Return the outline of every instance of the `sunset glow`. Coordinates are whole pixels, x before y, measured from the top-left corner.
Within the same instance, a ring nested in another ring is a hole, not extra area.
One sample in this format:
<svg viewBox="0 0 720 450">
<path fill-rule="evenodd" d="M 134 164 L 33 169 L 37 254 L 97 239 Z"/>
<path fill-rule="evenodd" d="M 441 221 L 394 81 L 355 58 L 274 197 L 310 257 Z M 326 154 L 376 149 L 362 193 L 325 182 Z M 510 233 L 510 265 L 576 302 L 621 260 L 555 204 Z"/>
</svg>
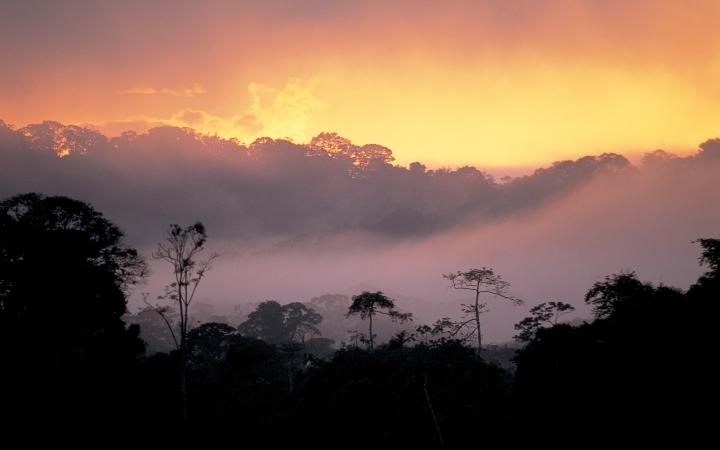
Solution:
<svg viewBox="0 0 720 450">
<path fill-rule="evenodd" d="M 588 1 L 380 2 L 299 2 L 279 0 L 244 6 L 222 1 L 202 5 L 185 2 L 57 2 L 37 11 L 32 2 L 10 2 L 0 16 L 0 37 L 5 44 L 0 51 L 0 117 L 15 126 L 50 119 L 66 123 L 91 125 L 112 136 L 128 129 L 142 131 L 157 125 L 188 126 L 203 132 L 250 142 L 259 136 L 286 137 L 302 143 L 323 131 L 333 131 L 361 143 L 379 143 L 392 149 L 400 165 L 418 160 L 433 166 L 529 166 L 605 151 L 629 153 L 665 149 L 683 153 L 694 151 L 702 140 L 717 135 L 720 122 L 720 41 L 712 36 L 720 24 L 720 3 L 713 1 Z"/>
<path fill-rule="evenodd" d="M 711 442 L 715 349 L 720 273 L 720 0 L 0 0 L 0 397 L 3 405 L 0 426 L 8 442 L 104 446 L 221 448 L 450 448 L 539 445 L 546 442 L 638 442 L 651 445 L 654 439 Z"/>
</svg>

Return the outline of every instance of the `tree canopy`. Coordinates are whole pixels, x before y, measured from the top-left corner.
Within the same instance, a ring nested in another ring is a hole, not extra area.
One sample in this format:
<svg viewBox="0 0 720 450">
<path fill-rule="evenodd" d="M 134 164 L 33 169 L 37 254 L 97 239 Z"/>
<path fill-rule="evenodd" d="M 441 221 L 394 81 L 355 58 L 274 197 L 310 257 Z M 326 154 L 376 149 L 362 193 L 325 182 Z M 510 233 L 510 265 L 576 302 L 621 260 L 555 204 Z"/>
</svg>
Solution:
<svg viewBox="0 0 720 450">
<path fill-rule="evenodd" d="M 304 342 L 307 337 L 316 336 L 320 334 L 318 327 L 323 317 L 312 308 L 300 302 L 294 302 L 284 305 L 272 300 L 268 300 L 259 304 L 255 311 L 251 312 L 246 320 L 238 326 L 238 330 L 243 336 L 254 337 L 275 344 L 295 342 Z"/>
<path fill-rule="evenodd" d="M 3 362 L 1 393 L 4 410 L 13 412 L 15 418 L 32 417 L 31 423 L 62 424 L 93 423 L 99 426 L 111 426 L 109 418 L 122 411 L 128 371 L 134 367 L 144 350 L 137 326 L 127 327 L 121 318 L 126 311 L 126 297 L 129 287 L 141 279 L 146 270 L 144 261 L 134 249 L 124 244 L 121 230 L 88 204 L 64 197 L 50 197 L 32 193 L 19 195 L 0 202 L 0 358 Z"/>
<path fill-rule="evenodd" d="M 530 315 L 519 322 L 513 327 L 520 332 L 514 337 L 521 341 L 528 341 L 532 339 L 537 331 L 544 326 L 553 326 L 558 325 L 559 318 L 575 310 L 573 306 L 563 302 L 552 301 L 541 303 L 530 309 Z"/>
<path fill-rule="evenodd" d="M 373 319 L 376 314 L 385 315 L 395 322 L 403 322 L 412 320 L 412 314 L 401 312 L 395 309 L 395 301 L 379 291 L 374 292 L 365 291 L 360 294 L 352 298 L 352 303 L 348 309 L 347 316 L 358 315 L 364 320 L 369 319 L 368 342 L 371 350 L 374 346 Z"/>
<path fill-rule="evenodd" d="M 0 325 L 1 333 L 14 335 L 16 342 L 26 343 L 52 336 L 51 342 L 63 341 L 63 349 L 73 355 L 108 354 L 108 344 L 125 334 L 125 326 L 121 319 L 126 310 L 126 291 L 133 284 L 140 280 L 146 271 L 145 263 L 136 250 L 124 244 L 121 230 L 87 204 L 64 197 L 47 197 L 33 193 L 15 196 L 0 203 Z"/>
</svg>

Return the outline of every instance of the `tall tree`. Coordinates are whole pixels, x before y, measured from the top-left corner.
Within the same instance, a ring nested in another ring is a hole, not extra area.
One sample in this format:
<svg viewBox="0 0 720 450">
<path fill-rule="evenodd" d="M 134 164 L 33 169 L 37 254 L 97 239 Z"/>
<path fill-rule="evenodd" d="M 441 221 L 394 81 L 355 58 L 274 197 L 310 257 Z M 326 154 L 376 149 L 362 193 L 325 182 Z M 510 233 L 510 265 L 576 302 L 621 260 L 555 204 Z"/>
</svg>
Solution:
<svg viewBox="0 0 720 450">
<path fill-rule="evenodd" d="M 352 297 L 352 303 L 349 308 L 346 316 L 358 315 L 364 320 L 369 319 L 368 343 L 371 350 L 374 348 L 373 319 L 376 314 L 385 315 L 395 322 L 403 322 L 412 320 L 412 313 L 400 313 L 395 308 L 394 300 L 386 296 L 381 291 L 373 292 L 364 291 L 362 294 Z"/>
<path fill-rule="evenodd" d="M 466 339 L 476 335 L 477 343 L 476 353 L 480 356 L 482 349 L 481 314 L 488 311 L 487 303 L 479 301 L 482 294 L 506 300 L 517 306 L 523 303 L 519 298 L 515 297 L 509 293 L 510 284 L 490 268 L 483 267 L 470 269 L 464 272 L 460 271 L 443 275 L 443 277 L 449 280 L 453 289 L 471 291 L 474 298 L 474 303 L 462 305 L 463 317 L 460 321 L 451 323 L 451 333 L 455 335 L 467 329 Z"/>
<path fill-rule="evenodd" d="M 158 298 L 169 300 L 177 306 L 179 318 L 179 326 L 177 344 L 177 349 L 179 353 L 180 364 L 182 417 L 184 422 L 188 421 L 187 400 L 187 369 L 188 347 L 187 340 L 190 329 L 189 316 L 189 307 L 195 297 L 199 283 L 211 267 L 211 263 L 219 255 L 213 254 L 204 260 L 198 260 L 199 255 L 205 248 L 207 236 L 203 223 L 198 222 L 185 228 L 175 224 L 171 224 L 167 232 L 165 241 L 159 243 L 152 257 L 167 262 L 172 266 L 174 281 L 167 285 L 164 294 Z M 157 308 L 158 314 L 166 314 L 162 308 Z"/>
</svg>

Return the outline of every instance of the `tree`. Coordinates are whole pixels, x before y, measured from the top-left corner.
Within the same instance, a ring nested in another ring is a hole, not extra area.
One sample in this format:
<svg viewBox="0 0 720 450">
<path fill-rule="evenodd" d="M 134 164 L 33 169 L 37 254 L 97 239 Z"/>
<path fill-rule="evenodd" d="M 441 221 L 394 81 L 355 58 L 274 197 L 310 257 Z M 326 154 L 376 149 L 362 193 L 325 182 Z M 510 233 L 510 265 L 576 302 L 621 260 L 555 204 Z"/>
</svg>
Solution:
<svg viewBox="0 0 720 450">
<path fill-rule="evenodd" d="M 720 239 L 710 238 L 700 238 L 693 242 L 700 244 L 703 250 L 699 259 L 700 263 L 709 266 L 712 272 L 716 274 L 720 271 Z"/>
<path fill-rule="evenodd" d="M 1 377 L 8 377 L 7 383 L 0 383 L 0 389 L 11 385 L 11 392 L 2 392 L 4 407 L 9 412 L 15 399 L 19 401 L 17 413 L 28 407 L 33 423 L 42 420 L 43 410 L 53 417 L 46 418 L 56 425 L 58 420 L 92 420 L 119 411 L 124 400 L 122 392 L 127 383 L 125 376 L 145 349 L 136 326 L 127 327 L 122 318 L 126 311 L 126 300 L 130 287 L 145 277 L 146 265 L 135 249 L 125 245 L 121 230 L 88 204 L 65 197 L 29 193 L 15 196 L 0 202 L 0 356 L 3 368 Z M 95 417 L 88 417 L 89 410 L 96 410 Z"/>
<path fill-rule="evenodd" d="M 377 314 L 388 316 L 393 322 L 404 322 L 412 320 L 412 313 L 400 313 L 395 308 L 394 300 L 386 296 L 381 292 L 372 292 L 364 291 L 362 294 L 352 297 L 352 303 L 349 308 L 346 317 L 354 315 L 359 315 L 362 320 L 369 319 L 369 325 L 368 340 L 370 349 L 374 349 L 373 317 Z"/>
<path fill-rule="evenodd" d="M 702 248 L 702 252 L 699 261 L 701 265 L 705 265 L 710 269 L 701 276 L 688 290 L 688 296 L 694 301 L 698 301 L 702 304 L 715 304 L 718 297 L 720 297 L 720 239 L 708 238 L 701 238 L 693 242 L 699 243 Z"/>
<path fill-rule="evenodd" d="M 47 197 L 33 193 L 12 197 L 0 203 L 0 328 L 3 332 L 24 333 L 31 330 L 35 337 L 47 334 L 47 344 L 64 345 L 68 354 L 84 355 L 105 353 L 109 350 L 98 344 L 115 333 L 124 333 L 125 327 L 121 317 L 126 311 L 126 295 L 130 287 L 144 277 L 147 270 L 145 263 L 136 250 L 124 244 L 122 232 L 88 204 L 65 197 Z M 10 341 L 22 342 L 16 338 Z"/>
<path fill-rule="evenodd" d="M 654 292 L 652 285 L 644 283 L 638 279 L 635 272 L 631 271 L 606 276 L 603 281 L 595 283 L 585 295 L 585 302 L 593 307 L 593 313 L 597 319 L 604 319 L 629 313 L 642 307 L 651 300 Z"/>
<path fill-rule="evenodd" d="M 476 353 L 480 356 L 482 347 L 482 339 L 480 315 L 488 311 L 487 303 L 480 302 L 480 294 L 486 294 L 506 300 L 517 306 L 521 305 L 523 301 L 508 293 L 510 284 L 499 275 L 495 274 L 493 269 L 484 267 L 470 269 L 464 272 L 460 271 L 443 275 L 443 277 L 449 280 L 453 289 L 472 291 L 475 301 L 471 304 L 462 304 L 463 317 L 460 321 L 452 323 L 451 335 L 456 335 L 466 329 L 466 339 L 471 338 L 474 334 L 477 339 Z"/>
<path fill-rule="evenodd" d="M 258 338 L 273 344 L 278 344 L 296 342 L 304 344 L 306 338 L 320 335 L 320 331 L 317 326 L 321 323 L 323 317 L 312 308 L 300 302 L 294 302 L 284 305 L 272 300 L 268 300 L 259 304 L 255 311 L 251 312 L 246 320 L 238 327 L 239 332 L 246 336 Z"/>
<path fill-rule="evenodd" d="M 567 303 L 551 301 L 541 303 L 530 309 L 531 316 L 525 318 L 513 327 L 520 332 L 515 338 L 525 342 L 530 341 L 535 335 L 538 329 L 542 328 L 543 325 L 556 326 L 561 316 L 568 314 L 575 310 L 573 306 Z"/>
<path fill-rule="evenodd" d="M 238 330 L 241 335 L 254 338 L 261 339 L 271 344 L 278 344 L 285 342 L 286 338 L 284 329 L 282 305 L 278 302 L 272 300 L 268 300 L 259 304 L 256 309 L 247 316 L 247 319 L 238 326 Z"/>
<path fill-rule="evenodd" d="M 289 386 L 292 393 L 294 385 L 294 363 L 300 350 L 307 351 L 305 337 L 321 335 L 317 326 L 322 320 L 322 316 L 309 307 L 299 302 L 295 302 L 283 305 L 275 301 L 267 301 L 260 304 L 255 311 L 248 315 L 248 319 L 239 326 L 238 330 L 242 335 L 262 339 L 268 342 L 279 346 L 287 361 Z"/>
<path fill-rule="evenodd" d="M 286 335 L 289 341 L 300 341 L 304 348 L 307 337 L 315 337 L 321 334 L 317 326 L 321 323 L 323 317 L 311 308 L 300 302 L 293 302 L 283 306 L 283 321 Z"/>
<path fill-rule="evenodd" d="M 190 328 L 189 319 L 189 308 L 195 296 L 199 284 L 211 266 L 212 261 L 219 256 L 213 253 L 207 260 L 198 260 L 199 254 L 203 251 L 207 236 L 204 225 L 199 222 L 184 228 L 176 224 L 171 224 L 167 233 L 165 241 L 160 243 L 153 255 L 154 259 L 162 260 L 170 264 L 173 270 L 174 281 L 166 286 L 165 293 L 158 298 L 169 300 L 177 306 L 180 323 L 176 343 L 180 361 L 181 393 L 182 415 L 184 422 L 187 422 L 187 368 L 188 348 L 187 341 Z M 164 318 L 165 311 L 160 307 L 156 310 Z M 166 322 L 171 329 L 170 322 Z"/>
<path fill-rule="evenodd" d="M 213 366 L 223 361 L 234 336 L 237 334 L 237 330 L 231 326 L 226 324 L 214 322 L 208 322 L 198 326 L 189 331 L 187 339 L 188 344 L 188 359 L 191 365 L 196 368 L 202 368 L 213 369 Z"/>
</svg>

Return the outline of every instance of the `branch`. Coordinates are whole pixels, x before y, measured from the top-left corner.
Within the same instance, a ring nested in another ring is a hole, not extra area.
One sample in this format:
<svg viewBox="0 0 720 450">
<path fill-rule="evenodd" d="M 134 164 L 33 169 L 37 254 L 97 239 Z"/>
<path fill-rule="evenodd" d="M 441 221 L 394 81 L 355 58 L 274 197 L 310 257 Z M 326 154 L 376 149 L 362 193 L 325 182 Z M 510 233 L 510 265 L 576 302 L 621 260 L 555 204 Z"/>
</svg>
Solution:
<svg viewBox="0 0 720 450">
<path fill-rule="evenodd" d="M 144 303 L 159 315 L 163 320 L 171 334 L 174 343 L 177 351 L 181 348 L 178 342 L 172 326 L 169 321 L 165 315 L 165 309 L 158 305 L 151 305 L 147 300 L 148 293 L 143 293 L 143 299 Z"/>
<path fill-rule="evenodd" d="M 495 291 L 491 290 L 482 290 L 477 292 L 482 293 L 486 293 L 495 295 L 506 299 L 511 301 L 514 305 L 519 306 L 523 304 L 524 303 L 521 299 Z"/>
</svg>

